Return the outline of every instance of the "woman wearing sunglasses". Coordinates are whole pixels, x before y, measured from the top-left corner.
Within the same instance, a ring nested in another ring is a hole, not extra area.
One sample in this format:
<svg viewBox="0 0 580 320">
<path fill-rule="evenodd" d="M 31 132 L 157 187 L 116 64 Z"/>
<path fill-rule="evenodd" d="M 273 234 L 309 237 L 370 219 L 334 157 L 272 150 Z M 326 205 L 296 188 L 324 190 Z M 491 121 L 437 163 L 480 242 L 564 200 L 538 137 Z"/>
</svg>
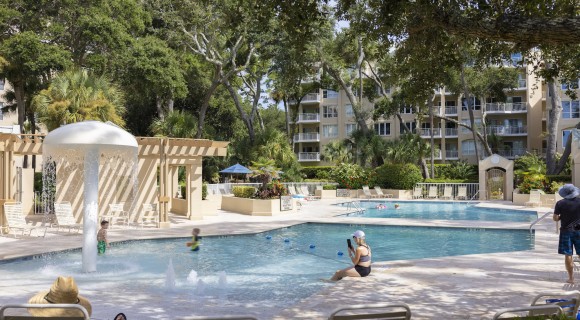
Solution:
<svg viewBox="0 0 580 320">
<path fill-rule="evenodd" d="M 352 237 L 357 246 L 355 250 L 349 242 L 348 253 L 354 265 L 350 267 L 337 271 L 330 280 L 337 281 L 345 277 L 365 277 L 369 275 L 371 271 L 371 251 L 370 247 L 365 240 L 365 235 L 363 231 L 359 230 L 352 234 Z"/>
</svg>

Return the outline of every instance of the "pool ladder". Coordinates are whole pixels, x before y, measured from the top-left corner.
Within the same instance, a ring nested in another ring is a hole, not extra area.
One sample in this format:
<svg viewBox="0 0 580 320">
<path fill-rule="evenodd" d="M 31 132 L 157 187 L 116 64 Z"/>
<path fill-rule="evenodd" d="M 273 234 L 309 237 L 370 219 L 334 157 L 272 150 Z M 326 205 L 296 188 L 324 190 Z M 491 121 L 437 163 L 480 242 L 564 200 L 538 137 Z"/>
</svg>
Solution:
<svg viewBox="0 0 580 320">
<path fill-rule="evenodd" d="M 367 209 L 364 209 L 361 205 L 360 201 L 349 201 L 351 202 L 347 202 L 346 210 L 350 212 L 351 211 L 355 213 L 361 213 L 365 211 Z"/>
<path fill-rule="evenodd" d="M 548 212 L 547 212 L 543 215 L 530 224 L 529 228 L 529 232 L 532 233 L 532 229 L 534 225 L 541 221 L 545 219 L 548 215 L 553 214 L 553 213 L 554 212 L 550 211 Z M 556 233 L 558 233 L 559 225 L 559 221 L 556 221 Z"/>
</svg>

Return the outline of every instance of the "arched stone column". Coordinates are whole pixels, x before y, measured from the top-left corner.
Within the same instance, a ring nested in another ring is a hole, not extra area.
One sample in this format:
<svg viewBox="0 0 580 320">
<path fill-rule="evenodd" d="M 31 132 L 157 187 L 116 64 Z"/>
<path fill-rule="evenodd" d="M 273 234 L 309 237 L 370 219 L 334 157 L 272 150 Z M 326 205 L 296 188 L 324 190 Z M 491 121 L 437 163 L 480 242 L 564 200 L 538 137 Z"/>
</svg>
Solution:
<svg viewBox="0 0 580 320">
<path fill-rule="evenodd" d="M 487 194 L 487 185 L 486 172 L 493 168 L 499 168 L 505 170 L 505 182 L 504 199 L 512 201 L 513 195 L 513 185 L 514 175 L 513 170 L 514 166 L 514 162 L 496 154 L 494 154 L 480 161 L 479 162 L 479 200 L 487 200 L 490 198 Z"/>
</svg>

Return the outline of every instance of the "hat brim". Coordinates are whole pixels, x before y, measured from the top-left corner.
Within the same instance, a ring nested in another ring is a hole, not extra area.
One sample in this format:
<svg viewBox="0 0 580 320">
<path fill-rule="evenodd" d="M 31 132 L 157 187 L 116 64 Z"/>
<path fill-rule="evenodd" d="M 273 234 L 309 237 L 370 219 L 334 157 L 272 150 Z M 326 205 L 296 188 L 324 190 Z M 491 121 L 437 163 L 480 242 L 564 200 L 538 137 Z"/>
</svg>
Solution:
<svg viewBox="0 0 580 320">
<path fill-rule="evenodd" d="M 566 194 L 563 195 L 562 193 L 563 189 L 562 189 L 558 192 L 561 197 L 567 199 L 573 199 L 579 196 L 580 194 L 580 190 L 579 192 L 578 188 L 575 188 L 573 192 Z"/>
<path fill-rule="evenodd" d="M 81 311 L 73 309 L 53 308 L 42 308 L 44 309 L 36 308 L 31 308 L 27 310 L 31 315 L 41 317 L 82 317 L 83 315 Z M 30 304 L 45 304 L 49 305 L 52 304 L 45 300 L 45 296 L 50 292 L 48 291 L 43 291 L 30 298 L 28 302 Z M 78 304 L 84 307 L 87 311 L 90 317 L 92 313 L 92 308 L 90 302 L 84 296 L 78 295 L 79 302 Z"/>
</svg>

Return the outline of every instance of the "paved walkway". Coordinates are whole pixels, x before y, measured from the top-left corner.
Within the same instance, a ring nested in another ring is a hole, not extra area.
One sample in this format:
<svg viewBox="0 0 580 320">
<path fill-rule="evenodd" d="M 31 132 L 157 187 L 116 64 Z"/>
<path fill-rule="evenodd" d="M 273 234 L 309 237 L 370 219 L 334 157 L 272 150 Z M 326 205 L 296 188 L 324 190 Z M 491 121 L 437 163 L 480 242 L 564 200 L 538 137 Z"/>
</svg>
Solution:
<svg viewBox="0 0 580 320">
<path fill-rule="evenodd" d="M 336 307 L 354 304 L 384 302 L 391 303 L 404 302 L 410 305 L 414 319 L 475 319 L 490 318 L 500 308 L 526 306 L 538 292 L 558 292 L 580 289 L 580 287 L 564 284 L 566 278 L 562 257 L 557 254 L 557 236 L 554 222 L 549 218 L 537 225 L 535 236 L 535 246 L 533 250 L 508 253 L 485 254 L 401 261 L 375 262 L 371 276 L 360 279 L 343 279 L 335 285 L 277 313 L 274 319 L 325 319 Z M 368 219 L 357 217 L 344 217 L 339 220 L 330 218 L 344 213 L 344 209 L 333 205 L 337 200 L 312 201 L 296 214 L 271 217 L 253 217 L 219 211 L 216 216 L 209 216 L 200 221 L 190 221 L 178 216 L 171 216 L 171 229 L 128 229 L 114 228 L 108 233 L 111 242 L 135 239 L 185 237 L 189 235 L 192 227 L 197 226 L 203 229 L 203 235 L 241 234 L 258 232 L 304 222 L 338 222 L 342 223 L 455 227 L 528 229 L 529 224 L 508 222 L 423 220 L 403 219 Z M 0 237 L 0 260 L 6 260 L 48 252 L 77 248 L 82 245 L 82 235 L 57 232 L 50 230 L 46 238 L 24 238 Z M 503 203 L 486 203 L 481 206 L 522 209 Z M 539 208 L 540 213 L 546 212 L 549 208 Z M 94 314 L 95 318 L 103 319 L 102 315 Z M 15 303 L 24 301 L 9 301 Z"/>
</svg>

